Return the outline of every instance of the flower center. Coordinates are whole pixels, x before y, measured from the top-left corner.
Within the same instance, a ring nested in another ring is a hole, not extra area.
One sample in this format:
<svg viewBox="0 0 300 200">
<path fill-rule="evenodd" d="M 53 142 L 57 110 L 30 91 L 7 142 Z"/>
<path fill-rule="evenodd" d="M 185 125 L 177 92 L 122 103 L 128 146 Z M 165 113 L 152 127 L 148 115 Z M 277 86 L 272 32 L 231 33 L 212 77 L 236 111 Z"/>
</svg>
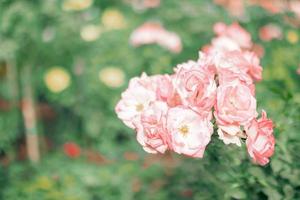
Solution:
<svg viewBox="0 0 300 200">
<path fill-rule="evenodd" d="M 137 104 L 136 107 L 136 111 L 141 112 L 144 108 L 143 104 L 139 103 L 141 104 Z"/>
<path fill-rule="evenodd" d="M 235 99 L 231 97 L 229 98 L 229 102 L 233 108 L 239 109 L 238 105 Z"/>
<path fill-rule="evenodd" d="M 187 135 L 189 131 L 189 127 L 187 125 L 183 125 L 179 128 L 179 132 L 184 136 L 186 136 Z"/>
</svg>

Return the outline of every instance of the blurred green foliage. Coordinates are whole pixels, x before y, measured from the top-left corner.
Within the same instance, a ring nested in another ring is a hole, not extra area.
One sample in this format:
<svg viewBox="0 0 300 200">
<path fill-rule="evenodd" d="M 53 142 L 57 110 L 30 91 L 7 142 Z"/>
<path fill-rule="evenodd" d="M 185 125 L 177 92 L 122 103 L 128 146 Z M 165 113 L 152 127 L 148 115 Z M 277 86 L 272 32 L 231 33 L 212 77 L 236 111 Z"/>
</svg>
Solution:
<svg viewBox="0 0 300 200">
<path fill-rule="evenodd" d="M 258 28 L 270 22 L 278 24 L 285 34 L 289 31 L 294 31 L 300 38 L 300 30 L 286 23 L 282 14 L 271 15 L 257 6 L 247 9 L 245 17 L 239 21 L 251 34 L 255 42 L 264 46 L 266 52 L 261 62 L 264 68 L 263 81 L 257 84 L 257 97 L 260 111 L 263 107 L 275 122 L 276 151 L 269 165 L 265 167 L 256 166 L 249 161 L 245 148 L 223 145 L 215 135 L 202 160 L 186 158 L 174 155 L 168 155 L 164 157 L 152 157 L 146 154 L 136 142 L 133 131 L 125 127 L 114 113 L 114 107 L 130 78 L 139 75 L 144 71 L 150 74 L 169 73 L 177 63 L 196 58 L 198 49 L 209 42 L 213 36 L 212 27 L 215 22 L 222 21 L 229 23 L 238 20 L 229 16 L 226 11 L 207 0 L 203 1 L 194 0 L 184 1 L 162 0 L 160 7 L 143 11 L 136 11 L 121 1 L 96 0 L 91 7 L 78 11 L 66 11 L 61 8 L 64 1 L 56 0 L 37 1 L 29 0 L 0 0 L 0 154 L 1 158 L 0 179 L 0 199 L 11 200 L 25 199 L 36 200 L 69 199 L 67 200 L 95 199 L 129 199 L 258 199 L 285 200 L 300 199 L 300 87 L 300 76 L 295 73 L 300 61 L 300 41 L 292 44 L 285 38 L 266 43 L 259 40 Z M 23 84 L 30 84 L 33 89 L 39 123 L 38 130 L 41 140 L 42 158 L 40 163 L 35 165 L 23 160 L 24 127 L 20 108 L 23 94 L 21 89 Z M 183 43 L 183 51 L 179 54 L 173 54 L 155 45 L 151 45 L 135 48 L 129 45 L 130 33 L 138 26 L 148 20 L 159 21 L 168 29 L 179 34 Z M 127 26 L 123 29 L 103 31 L 98 39 L 92 42 L 84 41 L 79 34 L 85 25 L 94 24 L 104 28 L 100 18 L 107 9 L 116 9 L 123 15 Z M 68 88 L 59 93 L 52 93 L 45 84 L 44 77 L 53 66 L 61 66 L 71 76 L 71 82 Z M 104 84 L 99 78 L 99 71 L 110 66 L 117 67 L 125 73 L 126 80 L 122 87 L 112 88 Z M 73 141 L 80 145 L 83 153 L 80 158 L 72 159 L 63 154 L 63 144 L 67 141 Z M 29 66 L 32 68 L 30 82 L 22 82 L 23 70 Z M 88 149 L 98 152 L 98 163 L 90 162 L 96 159 L 88 157 Z M 136 152 L 137 159 L 128 159 L 125 155 L 129 152 Z M 15 66 L 15 73 L 9 71 L 11 66 Z"/>
</svg>

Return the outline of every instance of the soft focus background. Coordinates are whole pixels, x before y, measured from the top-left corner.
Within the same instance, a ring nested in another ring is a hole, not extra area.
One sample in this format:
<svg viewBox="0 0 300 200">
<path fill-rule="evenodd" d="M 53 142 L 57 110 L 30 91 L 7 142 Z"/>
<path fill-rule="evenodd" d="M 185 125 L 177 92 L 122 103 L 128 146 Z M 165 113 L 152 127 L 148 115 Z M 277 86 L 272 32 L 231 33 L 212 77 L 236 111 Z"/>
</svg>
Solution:
<svg viewBox="0 0 300 200">
<path fill-rule="evenodd" d="M 287 200 L 300 199 L 300 7 L 300 1 L 294 0 L 151 0 L 0 0 L 0 199 L 9 200 L 70 200 L 191 199 L 283 199 Z M 257 84 L 258 110 L 264 108 L 275 122 L 276 149 L 269 165 L 262 167 L 253 165 L 247 155 L 245 146 L 239 148 L 233 145 L 226 146 L 215 136 L 208 147 L 203 159 L 193 159 L 173 154 L 158 156 L 146 154 L 136 141 L 134 132 L 117 119 L 113 109 L 122 91 L 126 88 L 129 79 L 145 71 L 149 74 L 171 73 L 174 66 L 189 59 L 197 59 L 198 50 L 213 38 L 213 25 L 220 21 L 228 24 L 237 21 L 250 33 L 255 43 L 253 50 L 262 56 L 263 80 Z M 181 39 L 183 49 L 172 50 L 155 44 L 136 47 L 130 44 L 130 35 L 138 27 L 149 21 L 158 23 L 167 30 L 177 34 Z"/>
</svg>

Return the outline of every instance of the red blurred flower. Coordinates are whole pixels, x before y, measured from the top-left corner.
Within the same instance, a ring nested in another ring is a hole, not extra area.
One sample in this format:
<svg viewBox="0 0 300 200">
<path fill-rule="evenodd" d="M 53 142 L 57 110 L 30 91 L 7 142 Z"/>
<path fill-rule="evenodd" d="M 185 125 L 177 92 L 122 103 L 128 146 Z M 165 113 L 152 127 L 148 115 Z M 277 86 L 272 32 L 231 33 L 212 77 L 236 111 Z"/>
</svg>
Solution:
<svg viewBox="0 0 300 200">
<path fill-rule="evenodd" d="M 68 142 L 63 145 L 64 152 L 67 156 L 71 158 L 75 158 L 79 157 L 81 153 L 81 149 L 80 148 L 76 143 L 72 142 Z"/>
</svg>

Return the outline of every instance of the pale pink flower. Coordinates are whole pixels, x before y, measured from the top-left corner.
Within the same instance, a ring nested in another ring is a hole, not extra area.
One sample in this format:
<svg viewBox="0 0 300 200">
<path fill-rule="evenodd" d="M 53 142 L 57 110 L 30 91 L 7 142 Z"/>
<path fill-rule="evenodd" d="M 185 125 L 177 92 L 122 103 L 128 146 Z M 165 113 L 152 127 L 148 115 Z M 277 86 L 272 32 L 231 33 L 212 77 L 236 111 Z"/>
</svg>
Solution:
<svg viewBox="0 0 300 200">
<path fill-rule="evenodd" d="M 128 127 L 133 128 L 134 128 L 133 123 L 133 121 L 138 120 L 139 122 L 141 114 L 143 110 L 147 109 L 151 102 L 156 100 L 156 95 L 154 90 L 150 90 L 151 85 L 149 85 L 149 82 L 150 78 L 145 74 L 144 74 L 140 77 L 136 77 L 134 78 L 130 81 L 128 89 L 123 92 L 121 96 L 122 97 L 121 99 L 116 106 L 115 110 L 118 116 Z"/>
<path fill-rule="evenodd" d="M 260 28 L 259 32 L 259 36 L 261 40 L 266 41 L 270 41 L 274 39 L 281 39 L 282 37 L 282 30 L 278 25 L 274 24 L 270 24 L 272 23 L 268 24 Z"/>
<path fill-rule="evenodd" d="M 180 96 L 177 91 L 177 90 L 174 86 L 174 80 L 173 82 L 174 76 L 173 74 L 172 76 L 166 75 L 155 75 L 157 76 L 153 76 L 153 85 L 156 85 L 156 95 L 158 100 L 163 101 L 167 103 L 169 107 L 174 107 L 182 104 L 182 101 Z"/>
<path fill-rule="evenodd" d="M 141 115 L 141 120 L 133 123 L 137 132 L 137 140 L 142 146 L 145 151 L 149 153 L 164 153 L 168 148 L 168 140 L 169 142 L 168 135 L 166 129 L 166 116 L 168 111 L 168 107 L 166 103 L 160 101 L 156 101 L 151 103 L 147 110 L 144 110 Z"/>
<path fill-rule="evenodd" d="M 214 30 L 217 36 L 224 36 L 229 38 L 235 42 L 238 46 L 244 49 L 248 49 L 251 48 L 252 44 L 251 36 L 249 32 L 248 32 L 244 29 L 237 23 L 234 23 L 228 26 L 225 24 L 221 22 L 219 22 L 214 25 Z"/>
<path fill-rule="evenodd" d="M 204 49 L 206 53 L 212 54 L 216 52 L 223 51 L 233 51 L 237 50 L 240 51 L 241 49 L 239 45 L 233 40 L 230 38 L 226 36 L 219 36 L 213 39 L 212 40 L 211 45 L 208 47 L 203 47 L 207 49 L 206 50 Z"/>
<path fill-rule="evenodd" d="M 176 69 L 175 68 L 176 73 L 175 78 L 175 86 L 182 100 L 184 105 L 189 107 L 200 114 L 206 117 L 210 115 L 212 107 L 215 103 L 216 93 L 216 84 L 214 80 L 214 76 L 205 66 L 201 66 L 199 62 L 190 61 L 185 63 L 178 65 Z"/>
<path fill-rule="evenodd" d="M 219 22 L 214 25 L 214 31 L 217 36 L 213 39 L 212 40 L 211 45 L 207 45 L 202 48 L 202 51 L 209 54 L 214 54 L 219 52 L 234 51 L 240 51 L 251 48 L 253 44 L 252 45 L 251 35 L 237 23 L 234 23 L 228 26 L 225 23 Z"/>
<path fill-rule="evenodd" d="M 175 33 L 173 32 L 168 31 L 158 23 L 152 22 L 146 22 L 135 30 L 133 32 L 130 37 L 130 43 L 134 46 L 138 46 L 148 44 L 157 44 L 169 50 L 174 53 L 179 53 L 182 49 L 182 45 L 180 37 Z"/>
<path fill-rule="evenodd" d="M 250 122 L 254 118 L 255 118 L 257 114 L 256 109 L 256 100 L 252 94 L 250 88 L 238 82 L 233 82 L 228 84 L 220 85 L 217 90 L 217 102 L 215 105 L 215 116 L 217 120 L 218 124 L 222 125 L 235 124 L 244 125 Z"/>
<path fill-rule="evenodd" d="M 198 54 L 198 59 L 197 61 L 198 65 L 206 71 L 208 71 L 207 73 L 209 77 L 214 77 L 214 79 L 217 72 L 216 71 L 215 62 L 215 58 L 214 54 L 210 54 L 205 52 L 199 51 Z"/>
<path fill-rule="evenodd" d="M 155 84 L 157 89 L 156 90 L 156 94 L 159 100 L 162 100 L 166 102 L 169 97 L 172 96 L 173 90 L 174 92 L 174 87 L 172 81 L 172 77 L 168 75 L 157 75 L 153 76 L 153 84 Z"/>
<path fill-rule="evenodd" d="M 163 34 L 164 30 L 162 26 L 158 23 L 147 22 L 145 23 L 133 31 L 133 32 L 130 37 L 130 43 L 134 46 L 138 46 L 146 44 L 151 44 L 156 43 L 157 39 L 157 35 L 159 35 Z"/>
<path fill-rule="evenodd" d="M 291 1 L 289 2 L 290 6 L 290 10 L 295 13 L 298 18 L 300 19 L 300 1 L 296 0 Z"/>
<path fill-rule="evenodd" d="M 221 22 L 218 22 L 214 24 L 213 29 L 214 33 L 217 35 L 223 35 L 225 33 L 227 29 L 227 25 L 225 23 Z"/>
<path fill-rule="evenodd" d="M 273 133 L 273 123 L 269 118 L 268 120 L 267 115 L 265 111 L 262 111 L 262 116 L 259 120 L 254 119 L 246 129 L 247 138 L 246 142 L 248 153 L 255 163 L 257 163 L 261 165 L 265 165 L 269 162 L 269 158 L 273 155 L 274 152 L 275 140 Z"/>
<path fill-rule="evenodd" d="M 143 86 L 143 87 L 156 93 L 158 81 L 160 79 L 163 77 L 167 77 L 170 75 L 157 75 L 149 76 L 145 73 L 143 72 L 141 76 L 142 77 L 135 77 L 130 80 L 129 87 L 133 87 L 137 85 L 139 86 Z"/>
<path fill-rule="evenodd" d="M 218 131 L 219 139 L 223 141 L 225 145 L 232 144 L 236 144 L 237 146 L 241 146 L 241 142 L 240 137 L 241 130 L 239 125 L 229 125 L 221 126 L 223 125 L 218 125 Z"/>
<path fill-rule="evenodd" d="M 215 66 L 217 71 L 219 84 L 224 84 L 228 82 L 234 82 L 237 80 L 239 80 L 247 85 L 252 85 L 253 81 L 251 77 L 248 72 L 249 72 L 251 65 L 244 56 L 243 52 L 237 51 L 228 51 L 226 52 L 222 52 L 214 55 L 214 58 L 213 58 Z"/>
<path fill-rule="evenodd" d="M 299 66 L 297 70 L 297 74 L 300 75 L 300 63 Z"/>
<path fill-rule="evenodd" d="M 247 51 L 242 53 L 245 59 L 249 62 L 249 66 L 248 73 L 252 78 L 253 80 L 258 81 L 262 80 L 262 70 L 263 70 L 261 66 L 260 65 L 260 61 L 256 54 L 252 52 Z"/>
<path fill-rule="evenodd" d="M 240 142 L 236 140 L 240 132 L 240 126 L 243 126 L 247 124 L 257 116 L 256 107 L 256 100 L 252 94 L 251 89 L 243 84 L 237 81 L 238 82 L 233 82 L 226 84 L 220 85 L 217 90 L 217 102 L 215 105 L 215 109 L 214 114 L 219 129 L 218 132 L 220 137 L 226 144 L 233 143 L 240 145 Z"/>
<path fill-rule="evenodd" d="M 162 34 L 158 36 L 157 43 L 163 47 L 169 50 L 174 53 L 180 53 L 182 49 L 182 45 L 180 37 L 175 32 L 171 32 L 164 30 L 166 31 Z"/>
<path fill-rule="evenodd" d="M 172 148 L 176 153 L 183 154 L 193 157 L 197 157 L 202 158 L 206 147 L 209 142 L 210 142 L 211 136 L 213 132 L 213 126 L 211 122 L 206 118 L 201 117 L 200 115 L 189 109 L 182 107 L 177 107 L 169 109 L 167 117 L 167 128 L 171 138 Z"/>
</svg>

